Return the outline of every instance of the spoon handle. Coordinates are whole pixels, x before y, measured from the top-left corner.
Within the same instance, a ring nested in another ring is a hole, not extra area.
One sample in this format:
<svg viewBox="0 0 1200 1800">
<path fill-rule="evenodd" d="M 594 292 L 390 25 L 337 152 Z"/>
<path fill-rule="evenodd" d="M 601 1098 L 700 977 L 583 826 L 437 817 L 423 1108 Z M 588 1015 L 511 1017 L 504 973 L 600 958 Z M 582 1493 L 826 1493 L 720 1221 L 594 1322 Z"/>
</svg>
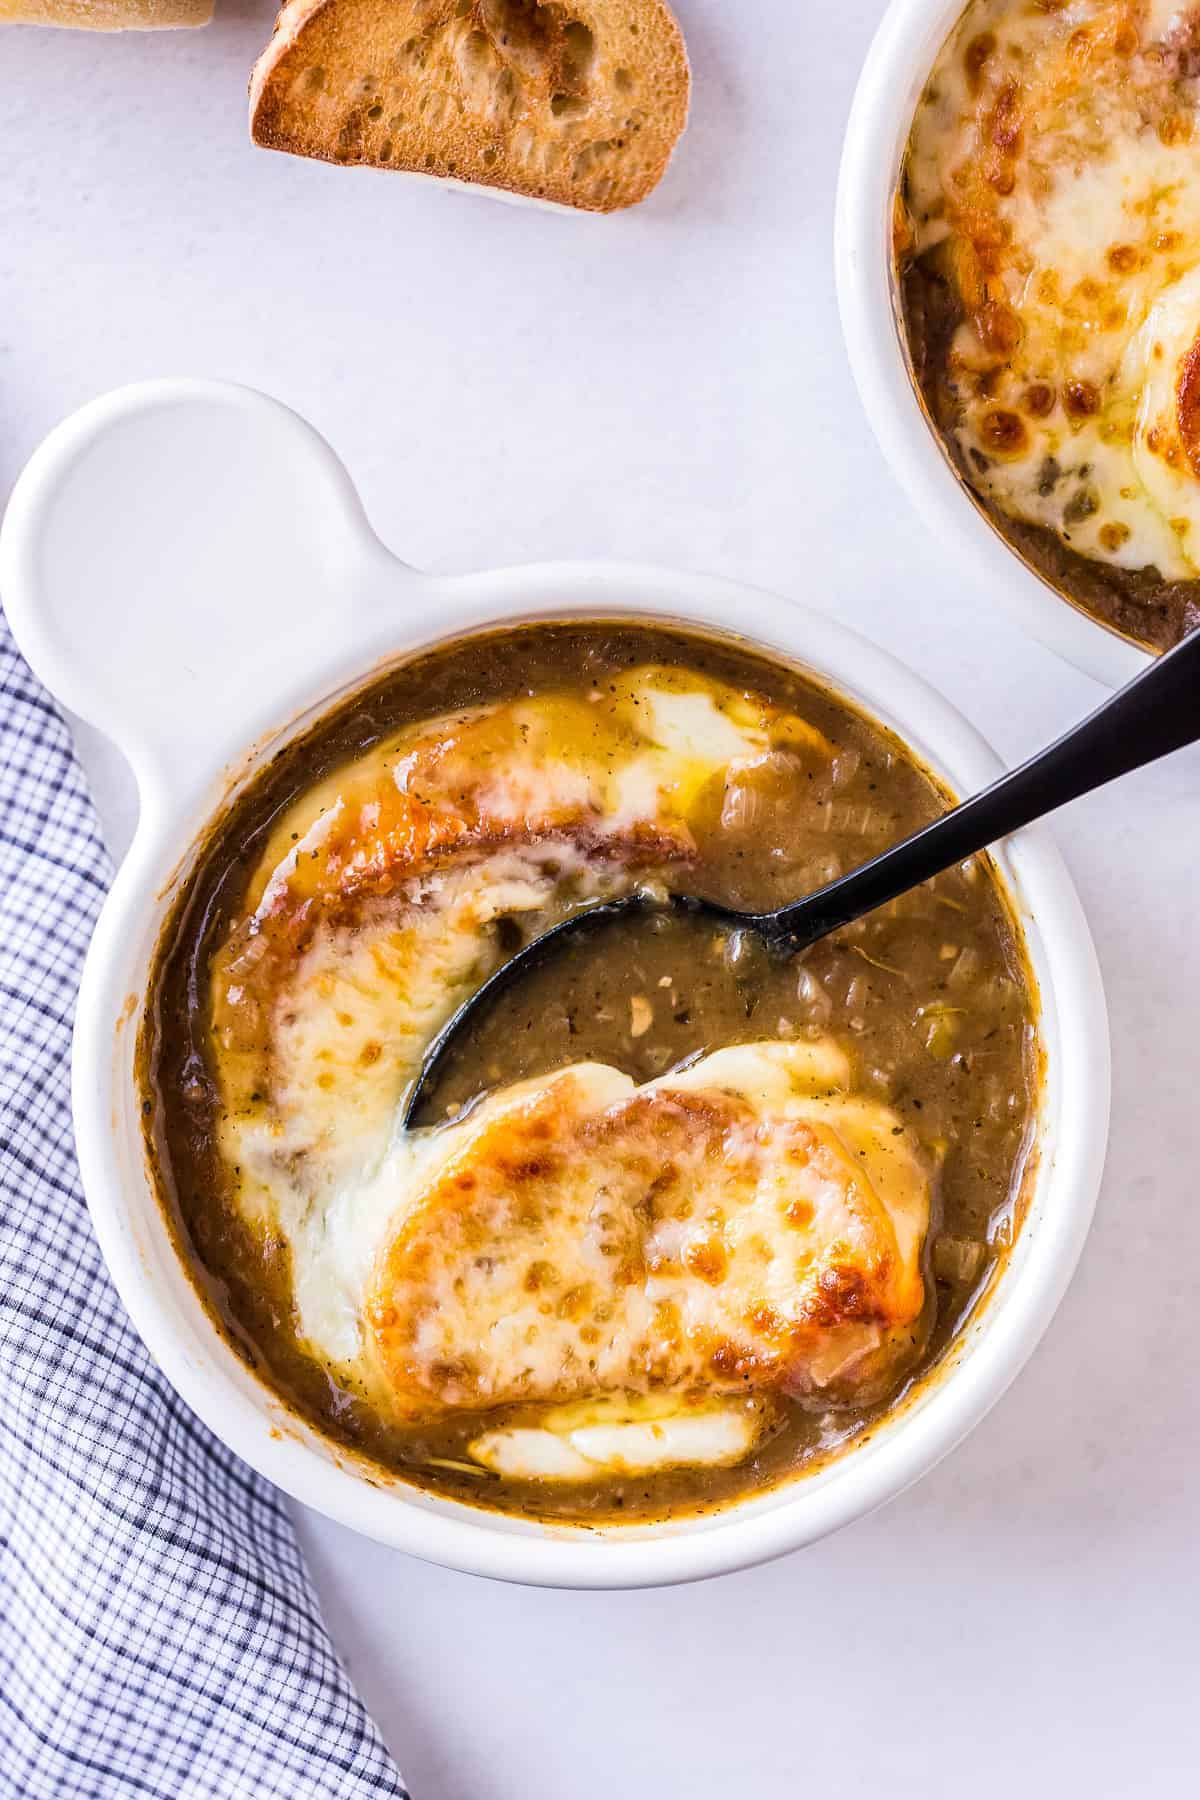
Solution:
<svg viewBox="0 0 1200 1800">
<path fill-rule="evenodd" d="M 1200 631 L 1196 631 L 1134 678 L 1083 721 L 1031 759 L 874 859 L 770 918 L 772 936 L 797 940 L 797 948 L 885 903 L 1059 807 L 1200 738 Z"/>
</svg>

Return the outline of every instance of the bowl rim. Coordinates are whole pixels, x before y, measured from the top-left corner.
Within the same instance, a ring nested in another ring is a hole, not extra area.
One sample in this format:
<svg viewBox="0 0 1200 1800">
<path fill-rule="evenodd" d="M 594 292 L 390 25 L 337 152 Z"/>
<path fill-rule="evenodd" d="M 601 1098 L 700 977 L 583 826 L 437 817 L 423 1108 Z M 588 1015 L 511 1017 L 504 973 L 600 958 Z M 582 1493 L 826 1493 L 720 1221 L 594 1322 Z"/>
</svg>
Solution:
<svg viewBox="0 0 1200 1800">
<path fill-rule="evenodd" d="M 331 1444 L 276 1404 L 264 1385 L 256 1404 L 247 1399 L 240 1360 L 204 1314 L 209 1342 L 188 1341 L 168 1282 L 129 1226 L 131 1206 L 118 1153 L 122 1078 L 113 1038 L 130 993 L 132 943 L 159 930 L 181 856 L 216 810 L 211 793 L 185 818 L 142 769 L 143 817 L 105 906 L 86 963 L 76 1019 L 73 1091 L 77 1142 L 89 1209 L 113 1279 L 155 1361 L 192 1409 L 236 1453 L 283 1490 L 337 1521 L 397 1548 L 464 1571 L 536 1585 L 607 1588 L 667 1585 L 751 1566 L 810 1543 L 880 1505 L 926 1472 L 984 1416 L 1032 1353 L 1066 1289 L 1090 1225 L 1104 1159 L 1109 1103 L 1109 1055 L 1106 1011 L 1096 957 L 1078 897 L 1049 835 L 1042 826 L 1018 834 L 997 852 L 1025 938 L 1042 999 L 1047 1093 L 1053 1088 L 1058 1129 L 1044 1154 L 1017 1246 L 990 1302 L 966 1329 L 970 1344 L 912 1405 L 884 1419 L 869 1439 L 822 1469 L 713 1515 L 646 1530 L 542 1525 L 430 1497 L 406 1484 L 379 1486 L 329 1452 Z M 534 618 L 623 617 L 666 619 L 685 628 L 728 632 L 806 667 L 899 734 L 955 792 L 982 785 L 999 771 L 996 756 L 952 704 L 906 666 L 828 615 L 735 583 L 634 565 L 558 562 L 442 579 L 402 573 L 404 613 L 379 614 L 331 675 L 308 676 L 279 702 L 272 749 L 298 729 L 324 691 L 326 711 L 345 689 L 445 638 Z M 414 581 L 429 604 L 412 608 Z M 176 1255 L 160 1216 L 160 1240 Z M 140 1015 L 145 985 L 135 985 Z"/>
<path fill-rule="evenodd" d="M 884 458 L 928 527 L 980 581 L 1028 634 L 1075 666 L 1108 686 L 1119 686 L 1149 664 L 1152 654 L 1083 611 L 1030 566 L 970 494 L 921 404 L 906 355 L 892 276 L 891 221 L 896 185 L 917 102 L 942 44 L 966 9 L 967 0 L 891 0 L 870 45 L 851 104 L 840 165 L 835 208 L 834 252 L 839 311 L 845 345 L 860 398 Z"/>
</svg>

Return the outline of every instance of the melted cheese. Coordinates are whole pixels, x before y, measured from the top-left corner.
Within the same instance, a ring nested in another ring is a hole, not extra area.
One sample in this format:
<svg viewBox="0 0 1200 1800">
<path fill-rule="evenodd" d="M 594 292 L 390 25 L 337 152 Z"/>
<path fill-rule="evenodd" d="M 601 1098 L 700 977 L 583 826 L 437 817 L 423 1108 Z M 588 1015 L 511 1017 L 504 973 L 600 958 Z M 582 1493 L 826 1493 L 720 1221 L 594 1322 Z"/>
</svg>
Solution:
<svg viewBox="0 0 1200 1800">
<path fill-rule="evenodd" d="M 831 1045 L 787 1042 L 729 1048 L 639 1088 L 613 1068 L 583 1064 L 500 1092 L 441 1135 L 437 1160 L 415 1168 L 408 1143 L 398 1145 L 394 1204 L 369 1281 L 365 1354 L 373 1385 L 402 1417 L 425 1419 L 505 1405 L 551 1404 L 598 1395 L 807 1393 L 864 1389 L 913 1345 L 925 1298 L 919 1261 L 929 1214 L 928 1180 L 911 1139 L 890 1110 L 850 1095 L 847 1059 Z"/>
<path fill-rule="evenodd" d="M 1196 113 L 1196 77 L 1200 69 L 1200 9 L 1152 0 L 1072 0 L 1061 6 L 1030 5 L 1027 0 L 972 0 L 937 60 L 915 119 L 906 165 L 900 248 L 918 254 L 935 250 L 965 314 L 950 347 L 949 380 L 957 411 L 954 433 L 968 478 L 1004 513 L 1047 528 L 1084 556 L 1129 568 L 1155 567 L 1168 579 L 1200 575 L 1200 456 L 1186 447 L 1197 438 L 1187 386 L 1200 332 L 1200 289 L 1191 274 L 1200 259 L 1200 135 Z"/>
<path fill-rule="evenodd" d="M 493 1094 L 463 1119 L 429 1132 L 398 1129 L 402 1101 L 430 1037 L 495 963 L 494 921 L 529 914 L 538 926 L 598 897 L 679 879 L 701 821 L 719 818 L 729 781 L 780 752 L 828 765 L 833 747 L 801 719 L 700 676 L 654 668 L 634 671 L 591 695 L 549 693 L 438 719 L 404 731 L 308 791 L 277 820 L 248 888 L 247 908 L 214 961 L 212 1039 L 225 1107 L 220 1146 L 247 1224 L 288 1244 L 298 1331 L 311 1356 L 391 1420 L 417 1423 L 504 1406 L 510 1415 L 473 1441 L 483 1466 L 568 1481 L 616 1471 L 737 1460 L 772 1423 L 775 1394 L 864 1390 L 913 1346 L 924 1301 L 919 1260 L 929 1213 L 923 1164 L 893 1115 L 852 1095 L 847 1061 L 832 1045 L 766 1044 L 725 1051 L 639 1090 L 615 1069 L 589 1064 Z M 537 1140 L 548 1123 L 564 1154 L 546 1172 Z"/>
<path fill-rule="evenodd" d="M 749 1453 L 771 1420 L 768 1409 L 759 1401 L 689 1403 L 676 1397 L 654 1401 L 625 1397 L 618 1401 L 597 1401 L 575 1406 L 546 1409 L 538 1426 L 508 1426 L 483 1433 L 470 1444 L 470 1454 L 484 1466 L 505 1477 L 580 1483 L 618 1475 L 644 1474 L 677 1466 L 716 1467 L 737 1463 Z"/>
</svg>

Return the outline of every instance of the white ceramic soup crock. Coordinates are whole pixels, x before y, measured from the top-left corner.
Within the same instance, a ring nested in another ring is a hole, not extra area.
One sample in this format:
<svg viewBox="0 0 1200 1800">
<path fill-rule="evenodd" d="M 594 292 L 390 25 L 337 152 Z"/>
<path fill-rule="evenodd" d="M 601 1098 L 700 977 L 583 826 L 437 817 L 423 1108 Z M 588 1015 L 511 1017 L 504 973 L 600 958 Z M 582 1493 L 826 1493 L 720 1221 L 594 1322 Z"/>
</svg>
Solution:
<svg viewBox="0 0 1200 1800">
<path fill-rule="evenodd" d="M 954 791 L 972 791 L 996 775 L 996 758 L 961 716 L 916 676 L 830 618 L 731 583 L 619 564 L 550 564 L 454 577 L 425 577 L 398 561 L 372 533 L 347 474 L 317 433 L 284 407 L 244 388 L 173 380 L 124 389 L 87 406 L 52 433 L 18 481 L 0 537 L 0 588 L 21 650 L 59 700 L 115 740 L 132 764 L 141 798 L 138 830 L 97 925 L 79 996 L 74 1059 L 74 1124 L 87 1201 L 114 1281 L 151 1354 L 197 1415 L 251 1465 L 303 1502 L 390 1545 L 460 1569 L 525 1582 L 582 1587 L 651 1585 L 713 1575 L 799 1548 L 872 1509 L 926 1472 L 986 1413 L 1032 1351 L 1062 1296 L 1085 1239 L 1103 1163 L 1110 1086 L 1106 1018 L 1096 959 L 1076 895 L 1046 832 L 1027 830 L 999 850 L 1040 990 L 1046 1068 L 1036 1181 L 1025 1223 L 991 1299 L 966 1330 L 950 1366 L 858 1448 L 812 1475 L 711 1517 L 645 1528 L 575 1529 L 492 1515 L 369 1473 L 285 1409 L 218 1335 L 179 1262 L 146 1175 L 134 1078 L 134 1048 L 151 958 L 165 913 L 201 830 L 226 795 L 286 737 L 380 667 L 447 637 L 509 620 L 588 615 L 658 618 L 731 633 L 811 669 L 901 734 Z"/>
<path fill-rule="evenodd" d="M 851 108 L 840 170 L 836 210 L 835 251 L 840 315 L 851 367 L 866 412 L 885 457 L 941 546 L 946 544 L 1033 637 L 1103 683 L 1118 687 L 1148 664 L 1149 654 L 1070 603 L 1025 562 L 990 520 L 953 465 L 919 400 L 905 347 L 893 272 L 892 237 L 893 201 L 915 109 L 941 47 L 965 8 L 966 0 L 891 0 L 867 55 Z"/>
</svg>

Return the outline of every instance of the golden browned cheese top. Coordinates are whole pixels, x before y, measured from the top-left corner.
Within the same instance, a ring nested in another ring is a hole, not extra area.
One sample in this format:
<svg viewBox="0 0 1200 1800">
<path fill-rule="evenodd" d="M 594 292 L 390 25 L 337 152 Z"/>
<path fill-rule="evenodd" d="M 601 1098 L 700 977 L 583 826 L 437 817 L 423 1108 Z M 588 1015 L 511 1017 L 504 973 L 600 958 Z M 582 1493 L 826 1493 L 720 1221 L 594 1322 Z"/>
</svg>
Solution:
<svg viewBox="0 0 1200 1800">
<path fill-rule="evenodd" d="M 1169 583 L 1200 577 L 1200 506 L 1193 371 L 1200 341 L 1200 7 L 1163 0 L 1074 0 L 1071 5 L 1029 4 L 1029 0 L 972 0 L 937 60 L 918 108 L 906 159 L 895 243 L 902 264 L 917 262 L 941 289 L 953 330 L 939 352 L 949 433 L 967 478 L 1001 514 L 1046 531 L 1073 553 L 1116 571 L 1152 571 Z"/>
<path fill-rule="evenodd" d="M 390 1387 L 415 1414 L 529 1401 L 552 1402 L 600 1392 L 847 1392 L 866 1385 L 912 1344 L 925 1299 L 920 1260 L 929 1213 L 928 1172 L 893 1114 L 846 1094 L 846 1062 L 830 1047 L 767 1043 L 728 1049 L 639 1090 L 615 1071 L 584 1064 L 493 1104 L 426 1184 L 418 1184 L 406 1213 L 381 1255 L 370 1287 L 370 1323 Z"/>
</svg>

